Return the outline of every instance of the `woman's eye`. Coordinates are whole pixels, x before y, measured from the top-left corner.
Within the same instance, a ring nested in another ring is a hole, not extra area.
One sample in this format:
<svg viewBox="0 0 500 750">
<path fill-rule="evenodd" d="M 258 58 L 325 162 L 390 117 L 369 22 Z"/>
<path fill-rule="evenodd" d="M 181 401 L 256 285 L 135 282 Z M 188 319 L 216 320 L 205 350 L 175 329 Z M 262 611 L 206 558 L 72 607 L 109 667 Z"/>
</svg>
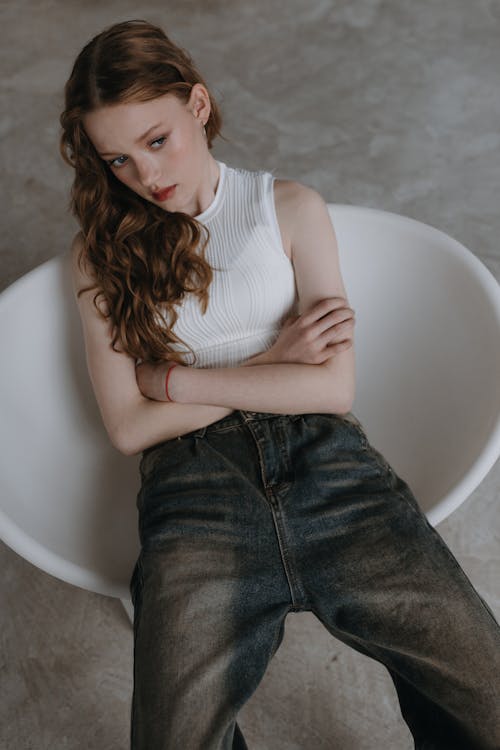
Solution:
<svg viewBox="0 0 500 750">
<path fill-rule="evenodd" d="M 112 167 L 117 168 L 121 167 L 126 161 L 119 161 L 128 159 L 126 156 L 119 156 L 112 160 L 107 161 L 107 164 Z M 167 139 L 166 137 L 159 137 L 151 142 L 150 145 L 158 144 L 158 146 L 155 150 L 161 147 Z"/>
<path fill-rule="evenodd" d="M 110 166 L 114 167 L 118 167 L 122 166 L 124 162 L 120 162 L 119 160 L 121 159 L 125 159 L 128 157 L 122 156 L 121 156 L 107 162 Z"/>
</svg>

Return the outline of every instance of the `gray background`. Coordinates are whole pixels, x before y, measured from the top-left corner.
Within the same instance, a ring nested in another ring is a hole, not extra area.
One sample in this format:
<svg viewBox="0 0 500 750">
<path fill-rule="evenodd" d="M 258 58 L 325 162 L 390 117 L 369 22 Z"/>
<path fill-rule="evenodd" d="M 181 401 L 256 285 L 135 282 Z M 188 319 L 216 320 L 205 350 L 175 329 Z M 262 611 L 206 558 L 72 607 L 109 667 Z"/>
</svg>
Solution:
<svg viewBox="0 0 500 750">
<path fill-rule="evenodd" d="M 419 0 L 291 0 L 152 2 L 38 2 L 27 0 L 1 4 L 1 184 L 3 197 L 0 289 L 55 254 L 65 252 L 77 227 L 67 208 L 71 171 L 57 154 L 63 83 L 80 48 L 106 25 L 138 17 L 160 24 L 174 40 L 190 51 L 221 105 L 229 144 L 219 140 L 212 154 L 232 166 L 274 170 L 277 177 L 296 179 L 316 188 L 330 202 L 370 206 L 410 216 L 443 230 L 467 246 L 500 279 L 499 215 L 500 123 L 500 4 L 495 0 Z M 0 544 L 2 574 L 0 616 L 1 660 L 0 748 L 46 750 L 128 748 L 132 669 L 132 632 L 120 602 L 59 582 Z M 310 612 L 287 617 L 285 639 L 257 690 L 238 715 L 251 750 L 393 750 L 411 750 L 413 741 L 401 717 L 394 688 L 386 668 L 333 639 Z M 480 593 L 500 617 L 499 553 L 500 521 L 497 504 L 500 470 L 498 462 L 471 498 L 437 528 Z"/>
</svg>

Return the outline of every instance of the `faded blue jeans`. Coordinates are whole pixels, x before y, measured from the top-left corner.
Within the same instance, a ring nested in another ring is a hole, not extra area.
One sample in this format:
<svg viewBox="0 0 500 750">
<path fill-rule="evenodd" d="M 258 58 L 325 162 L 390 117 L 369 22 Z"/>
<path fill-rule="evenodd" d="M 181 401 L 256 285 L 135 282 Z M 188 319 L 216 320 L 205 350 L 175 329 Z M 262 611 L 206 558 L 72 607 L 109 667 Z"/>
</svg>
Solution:
<svg viewBox="0 0 500 750">
<path fill-rule="evenodd" d="M 141 549 L 129 586 L 134 604 L 134 683 L 131 716 L 131 750 L 244 750 L 247 746 L 237 722 L 237 713 L 255 691 L 282 640 L 287 612 L 312 611 L 334 637 L 386 666 L 395 685 L 402 715 L 419 750 L 498 750 L 500 746 L 500 628 L 489 606 L 480 596 L 437 531 L 429 523 L 407 485 L 368 440 L 356 416 L 321 413 L 286 415 L 236 410 L 217 422 L 144 450 L 140 466 L 142 484 L 137 500 Z"/>
</svg>

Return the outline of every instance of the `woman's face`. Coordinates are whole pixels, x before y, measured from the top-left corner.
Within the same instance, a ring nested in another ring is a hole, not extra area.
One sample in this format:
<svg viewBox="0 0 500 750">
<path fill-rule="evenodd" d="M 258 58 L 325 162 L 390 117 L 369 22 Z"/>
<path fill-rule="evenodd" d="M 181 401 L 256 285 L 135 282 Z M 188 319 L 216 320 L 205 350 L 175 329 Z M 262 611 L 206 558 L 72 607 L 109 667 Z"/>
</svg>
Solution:
<svg viewBox="0 0 500 750">
<path fill-rule="evenodd" d="M 210 156 L 203 127 L 210 113 L 210 104 L 207 90 L 200 84 L 194 84 L 188 102 L 183 102 L 173 94 L 167 94 L 146 102 L 134 102 L 102 107 L 85 115 L 83 119 L 83 127 L 101 157 L 118 180 L 145 199 L 170 211 L 182 211 L 191 215 L 200 213 L 199 203 L 201 193 L 207 180 L 207 163 Z M 157 194 L 174 185 L 175 189 L 163 195 Z"/>
</svg>

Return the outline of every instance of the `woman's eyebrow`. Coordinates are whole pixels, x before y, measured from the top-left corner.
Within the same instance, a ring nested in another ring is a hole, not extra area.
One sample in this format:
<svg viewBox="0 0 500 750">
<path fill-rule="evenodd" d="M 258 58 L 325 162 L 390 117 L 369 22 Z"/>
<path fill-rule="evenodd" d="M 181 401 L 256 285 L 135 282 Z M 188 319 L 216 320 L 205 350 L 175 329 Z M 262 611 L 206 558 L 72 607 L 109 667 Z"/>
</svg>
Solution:
<svg viewBox="0 0 500 750">
<path fill-rule="evenodd" d="M 135 143 L 139 143 L 149 135 L 149 133 L 162 124 L 163 123 L 159 122 L 152 126 L 143 134 L 136 139 Z M 100 156 L 108 156 L 119 152 L 98 152 Z"/>
</svg>

